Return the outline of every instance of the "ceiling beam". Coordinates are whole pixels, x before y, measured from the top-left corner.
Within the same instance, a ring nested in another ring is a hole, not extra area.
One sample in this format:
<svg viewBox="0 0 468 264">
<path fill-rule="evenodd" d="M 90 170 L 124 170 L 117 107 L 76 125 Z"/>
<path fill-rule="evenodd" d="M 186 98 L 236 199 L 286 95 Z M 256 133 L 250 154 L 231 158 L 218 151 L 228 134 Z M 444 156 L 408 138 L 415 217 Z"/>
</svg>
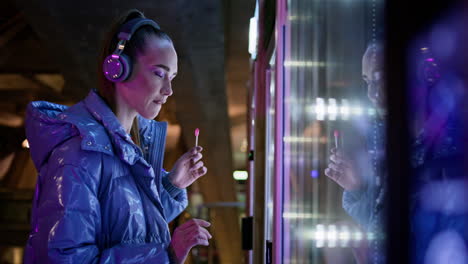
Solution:
<svg viewBox="0 0 468 264">
<path fill-rule="evenodd" d="M 5 23 L 0 26 L 0 48 L 2 48 L 10 41 L 20 32 L 25 28 L 26 28 L 27 24 L 24 20 L 22 14 L 18 14 Z"/>
</svg>

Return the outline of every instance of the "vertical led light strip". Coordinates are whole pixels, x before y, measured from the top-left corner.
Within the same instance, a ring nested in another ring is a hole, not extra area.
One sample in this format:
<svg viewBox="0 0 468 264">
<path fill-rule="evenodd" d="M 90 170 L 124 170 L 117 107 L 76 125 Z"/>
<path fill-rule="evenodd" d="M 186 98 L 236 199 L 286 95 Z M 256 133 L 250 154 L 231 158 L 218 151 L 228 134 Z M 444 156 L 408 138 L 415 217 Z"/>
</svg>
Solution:
<svg viewBox="0 0 468 264">
<path fill-rule="evenodd" d="M 263 252 L 267 252 L 266 240 L 270 240 L 274 238 L 267 236 L 270 226 L 268 225 L 273 225 L 268 218 L 268 213 L 270 209 L 268 205 L 270 202 L 269 198 L 269 194 L 272 190 L 269 187 L 272 183 L 274 175 L 274 172 L 272 176 L 268 171 L 271 164 L 269 161 L 269 157 L 271 149 L 269 145 L 270 132 L 270 128 L 272 124 L 269 111 L 271 104 L 276 104 L 272 100 L 270 91 L 271 87 L 271 79 L 272 71 L 269 65 L 265 73 L 265 128 L 265 152 L 266 156 L 265 161 L 265 178 L 264 201 L 265 201 L 264 208 L 264 235 Z"/>
<path fill-rule="evenodd" d="M 372 63 L 377 66 L 376 61 L 376 11 L 376 0 L 372 0 L 372 42 L 373 48 Z M 378 241 L 373 242 L 375 243 L 370 243 L 369 248 L 374 247 L 373 250 L 371 248 L 371 252 L 374 252 L 373 253 L 370 258 L 370 260 L 374 263 L 379 263 L 378 245 Z M 379 176 L 377 174 L 377 180 Z"/>
<path fill-rule="evenodd" d="M 249 108 L 249 112 L 250 116 L 248 124 L 249 130 L 249 149 L 248 168 L 248 172 L 250 176 L 247 181 L 249 186 L 248 191 L 247 203 L 248 216 L 254 217 L 254 197 L 255 181 L 254 183 L 255 175 L 255 169 L 254 159 L 250 155 L 254 154 L 255 146 L 255 122 L 251 122 L 255 120 L 255 105 L 257 89 L 258 79 L 258 62 L 254 60 L 254 77 L 253 84 L 251 88 L 251 92 Z M 248 250 L 247 254 L 247 264 L 253 264 L 253 250 Z"/>
<path fill-rule="evenodd" d="M 283 243 L 289 241 L 288 235 L 284 228 L 286 219 L 283 219 L 284 203 L 286 198 L 284 192 L 288 190 L 288 186 L 283 183 L 288 182 L 289 176 L 284 168 L 288 167 L 286 159 L 288 156 L 284 153 L 285 149 L 283 140 L 286 129 L 285 126 L 288 122 L 284 119 L 285 116 L 284 109 L 285 98 L 288 98 L 289 84 L 286 78 L 286 70 L 285 66 L 287 46 L 286 43 L 287 39 L 287 28 L 286 24 L 287 18 L 287 0 L 277 0 L 276 12 L 277 16 L 275 28 L 277 40 L 276 41 L 277 45 L 276 50 L 276 72 L 275 116 L 276 120 L 275 129 L 275 168 L 274 173 L 275 177 L 274 186 L 274 206 L 273 211 L 274 215 L 273 224 L 274 222 L 273 251 L 273 263 L 283 263 L 283 259 L 288 259 L 288 252 L 289 248 L 285 247 Z"/>
</svg>

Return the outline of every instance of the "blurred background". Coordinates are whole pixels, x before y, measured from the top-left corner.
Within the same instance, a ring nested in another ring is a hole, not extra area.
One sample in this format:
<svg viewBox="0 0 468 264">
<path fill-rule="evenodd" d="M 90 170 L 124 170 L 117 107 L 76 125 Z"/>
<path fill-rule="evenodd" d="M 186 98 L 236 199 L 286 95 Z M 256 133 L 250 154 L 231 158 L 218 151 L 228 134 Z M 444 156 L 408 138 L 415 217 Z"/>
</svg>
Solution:
<svg viewBox="0 0 468 264">
<path fill-rule="evenodd" d="M 468 132 L 468 59 L 467 44 L 468 6 L 465 1 L 405 0 L 265 0 L 77 1 L 72 3 L 56 0 L 1 0 L 0 5 L 0 263 L 22 263 L 23 250 L 29 230 L 31 203 L 37 174 L 31 161 L 24 130 L 24 113 L 27 104 L 36 99 L 71 105 L 83 99 L 96 84 L 98 53 L 104 32 L 115 17 L 131 8 L 137 8 L 156 21 L 173 39 L 179 58 L 178 76 L 173 83 L 173 94 L 156 120 L 169 122 L 164 168 L 170 169 L 178 157 L 195 144 L 194 129 L 200 128 L 199 144 L 204 147 L 204 161 L 209 173 L 188 189 L 190 204 L 186 211 L 169 224 L 172 229 L 193 217 L 210 221 L 213 237 L 209 247 L 195 247 L 186 263 L 228 264 L 297 263 L 357 264 L 370 263 L 459 264 L 468 263 L 468 158 L 466 145 Z M 359 184 L 351 186 L 325 172 L 339 163 L 333 161 L 334 149 L 340 149 Z"/>
</svg>

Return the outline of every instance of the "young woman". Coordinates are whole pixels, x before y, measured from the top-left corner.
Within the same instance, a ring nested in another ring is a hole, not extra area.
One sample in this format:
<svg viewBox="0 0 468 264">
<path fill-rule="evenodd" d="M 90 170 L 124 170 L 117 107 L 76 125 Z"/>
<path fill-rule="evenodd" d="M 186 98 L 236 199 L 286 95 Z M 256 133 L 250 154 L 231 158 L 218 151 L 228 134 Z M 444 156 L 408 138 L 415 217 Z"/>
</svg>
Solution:
<svg viewBox="0 0 468 264">
<path fill-rule="evenodd" d="M 171 238 L 167 224 L 181 213 L 187 205 L 187 195 L 184 189 L 208 171 L 202 161 L 201 147 L 192 148 L 179 159 L 169 173 L 162 168 L 167 124 L 153 121 L 166 101 L 173 93 L 171 82 L 177 73 L 177 55 L 171 40 L 154 21 L 147 19 L 138 10 L 130 10 L 118 20 L 109 33 L 100 61 L 99 88 L 90 92 L 86 99 L 71 107 L 45 102 L 32 102 L 27 109 L 27 133 L 32 157 L 38 172 L 38 177 L 32 215 L 32 229 L 25 251 L 25 263 L 182 263 L 193 246 L 207 245 L 211 236 L 206 229 L 210 224 L 202 220 L 193 219 L 178 227 Z"/>
</svg>

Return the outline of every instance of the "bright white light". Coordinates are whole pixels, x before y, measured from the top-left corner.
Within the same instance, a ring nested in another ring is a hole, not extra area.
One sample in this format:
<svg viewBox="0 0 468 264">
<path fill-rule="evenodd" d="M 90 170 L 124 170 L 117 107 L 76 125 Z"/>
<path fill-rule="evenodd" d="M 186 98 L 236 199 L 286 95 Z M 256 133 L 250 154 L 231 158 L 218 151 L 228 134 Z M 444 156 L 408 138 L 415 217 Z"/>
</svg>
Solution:
<svg viewBox="0 0 468 264">
<path fill-rule="evenodd" d="M 328 232 L 327 236 L 328 242 L 328 247 L 332 248 L 336 247 L 337 238 L 338 236 L 337 229 L 335 225 L 329 225 L 328 228 Z"/>
<path fill-rule="evenodd" d="M 29 148 L 29 143 L 27 139 L 25 139 L 22 143 L 22 147 L 25 148 Z"/>
<path fill-rule="evenodd" d="M 340 112 L 343 120 L 347 120 L 349 116 L 350 113 L 348 101 L 345 99 L 340 100 L 342 101 L 340 109 Z"/>
<path fill-rule="evenodd" d="M 234 179 L 239 181 L 240 180 L 247 180 L 248 178 L 248 172 L 246 171 L 234 171 L 233 173 L 233 177 Z"/>
<path fill-rule="evenodd" d="M 374 108 L 368 108 L 358 105 L 350 106 L 347 99 L 341 99 L 341 104 L 339 105 L 337 99 L 333 98 L 323 99 L 325 98 L 316 98 L 316 105 L 309 105 L 305 107 L 305 112 L 312 115 L 316 115 L 316 119 L 321 121 L 327 118 L 333 121 L 340 117 L 343 120 L 348 120 L 350 115 L 359 116 L 365 115 L 374 116 L 377 114 L 377 110 Z M 292 109 L 295 111 L 302 111 L 304 110 L 293 107 Z"/>
<path fill-rule="evenodd" d="M 336 99 L 332 98 L 329 98 L 328 101 L 328 110 L 329 120 L 336 120 L 336 116 L 338 112 L 337 103 L 336 104 Z"/>
<path fill-rule="evenodd" d="M 303 22 L 311 20 L 314 17 L 310 15 L 289 15 L 288 18 L 291 21 L 299 21 Z"/>
<path fill-rule="evenodd" d="M 324 235 L 326 234 L 325 230 L 325 226 L 320 224 L 316 226 L 316 229 L 314 235 L 315 240 L 325 240 L 326 236 Z"/>
<path fill-rule="evenodd" d="M 344 225 L 342 227 L 341 225 L 341 230 L 339 234 L 340 245 L 341 247 L 345 247 L 347 246 L 349 241 L 351 237 L 351 235 L 349 231 L 348 226 Z"/>
<path fill-rule="evenodd" d="M 316 228 L 314 235 L 314 237 L 316 241 L 316 247 L 319 248 L 323 247 L 325 242 L 326 234 L 324 225 L 317 225 Z"/>
<path fill-rule="evenodd" d="M 305 230 L 302 234 L 306 239 L 314 240 L 317 248 L 324 247 L 333 248 L 338 246 L 344 248 L 350 246 L 350 242 L 355 245 L 359 245 L 360 241 L 367 239 L 375 239 L 375 235 L 372 233 L 363 233 L 360 231 L 350 227 L 346 225 L 336 225 L 332 224 L 328 225 L 318 224 L 313 229 L 309 230 Z"/>
<path fill-rule="evenodd" d="M 368 232 L 367 235 L 367 240 L 369 240 L 370 241 L 375 239 L 375 234 L 371 232 Z"/>
<path fill-rule="evenodd" d="M 297 137 L 284 137 L 284 142 L 291 143 L 310 143 L 314 142 L 313 139 L 314 138 Z"/>
<path fill-rule="evenodd" d="M 283 218 L 292 219 L 307 219 L 318 218 L 318 216 L 317 214 L 307 213 L 298 213 L 288 212 L 284 212 L 283 214 Z"/>
<path fill-rule="evenodd" d="M 268 208 L 273 208 L 273 203 L 274 202 L 270 201 L 268 203 Z"/>
<path fill-rule="evenodd" d="M 326 63 L 322 61 L 285 61 L 284 64 L 285 67 L 325 67 L 326 65 Z"/>
<path fill-rule="evenodd" d="M 250 20 L 249 31 L 249 47 L 248 49 L 252 59 L 255 59 L 257 54 L 256 54 L 258 38 L 257 29 L 257 19 L 256 17 L 252 17 Z"/>
<path fill-rule="evenodd" d="M 325 104 L 325 100 L 322 98 L 316 98 L 316 105 L 315 109 L 316 115 L 317 120 L 324 120 L 326 111 Z"/>
</svg>

